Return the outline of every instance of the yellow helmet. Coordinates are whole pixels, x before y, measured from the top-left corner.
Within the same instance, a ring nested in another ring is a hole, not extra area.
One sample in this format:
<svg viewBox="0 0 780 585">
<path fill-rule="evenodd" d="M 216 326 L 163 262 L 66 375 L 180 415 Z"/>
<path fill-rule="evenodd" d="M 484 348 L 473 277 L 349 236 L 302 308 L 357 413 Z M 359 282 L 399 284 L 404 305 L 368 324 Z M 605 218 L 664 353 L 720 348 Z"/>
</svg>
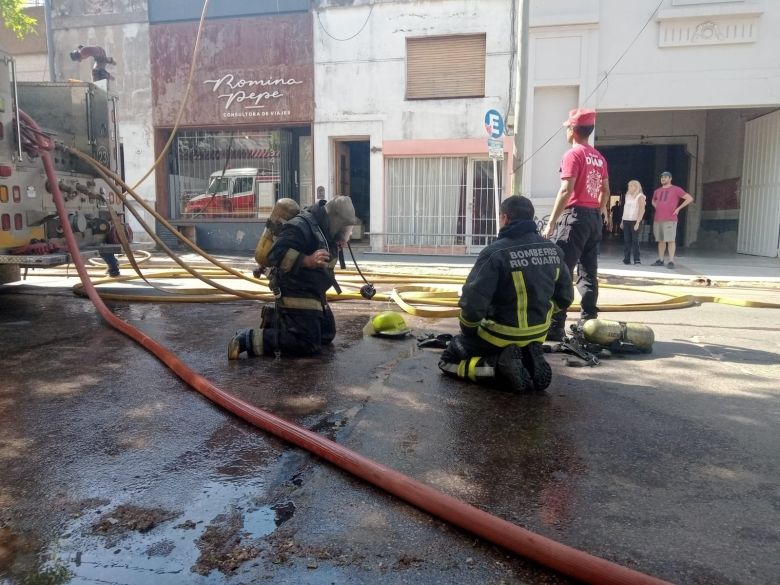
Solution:
<svg viewBox="0 0 780 585">
<path fill-rule="evenodd" d="M 387 337 L 403 337 L 409 334 L 410 330 L 401 314 L 394 311 L 385 311 L 374 316 L 365 328 L 363 332 L 372 335 Z"/>
</svg>

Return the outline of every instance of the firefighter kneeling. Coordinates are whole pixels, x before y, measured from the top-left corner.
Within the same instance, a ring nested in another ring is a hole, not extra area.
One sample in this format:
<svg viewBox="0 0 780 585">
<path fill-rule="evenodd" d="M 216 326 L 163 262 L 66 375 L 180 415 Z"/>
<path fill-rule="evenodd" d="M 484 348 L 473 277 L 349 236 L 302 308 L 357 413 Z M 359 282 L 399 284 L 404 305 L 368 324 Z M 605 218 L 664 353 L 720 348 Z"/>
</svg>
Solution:
<svg viewBox="0 0 780 585">
<path fill-rule="evenodd" d="M 237 359 L 244 351 L 249 356 L 282 354 L 302 356 L 314 355 L 333 341 L 336 333 L 335 319 L 326 299 L 326 291 L 333 286 L 339 291 L 334 274 L 339 249 L 350 237 L 351 227 L 357 223 L 354 208 L 350 197 L 340 196 L 326 202 L 322 200 L 296 215 L 290 210 L 291 219 L 281 225 L 267 254 L 267 264 L 271 269 L 269 280 L 277 298 L 276 305 L 265 305 L 261 315 L 261 328 L 243 330 L 235 335 L 228 345 L 228 359 Z"/>
<path fill-rule="evenodd" d="M 570 272 L 565 265 L 563 251 L 554 244 L 539 235 L 534 220 L 535 211 L 530 199 L 512 195 L 500 204 L 500 229 L 497 241 L 482 250 L 464 285 L 459 305 L 461 334 L 454 337 L 442 355 L 439 366 L 445 373 L 472 381 L 493 383 L 515 392 L 542 391 L 550 385 L 552 372 L 544 357 L 542 344 L 549 328 L 551 315 L 558 310 L 565 310 L 572 303 L 574 295 Z"/>
</svg>

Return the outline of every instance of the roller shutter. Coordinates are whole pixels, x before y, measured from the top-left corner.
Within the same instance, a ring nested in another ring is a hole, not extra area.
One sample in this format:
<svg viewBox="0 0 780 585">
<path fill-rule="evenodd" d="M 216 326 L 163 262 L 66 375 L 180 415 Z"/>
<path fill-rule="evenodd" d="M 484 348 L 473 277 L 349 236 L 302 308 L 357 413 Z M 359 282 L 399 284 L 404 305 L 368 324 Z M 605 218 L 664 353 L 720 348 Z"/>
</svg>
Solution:
<svg viewBox="0 0 780 585">
<path fill-rule="evenodd" d="M 486 34 L 476 35 L 455 35 L 415 38 L 407 38 L 406 83 L 406 99 L 417 99 L 485 97 L 485 72 Z"/>
</svg>

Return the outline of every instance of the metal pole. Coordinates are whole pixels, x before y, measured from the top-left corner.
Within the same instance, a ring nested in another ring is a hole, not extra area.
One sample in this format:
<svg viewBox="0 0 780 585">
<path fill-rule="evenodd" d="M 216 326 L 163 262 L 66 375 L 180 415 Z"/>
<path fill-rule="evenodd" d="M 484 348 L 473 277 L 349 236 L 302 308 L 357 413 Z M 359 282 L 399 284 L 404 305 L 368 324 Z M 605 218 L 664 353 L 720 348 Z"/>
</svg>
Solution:
<svg viewBox="0 0 780 585">
<path fill-rule="evenodd" d="M 52 16 L 52 0 L 44 0 L 44 13 L 46 32 L 46 38 L 48 62 L 49 74 L 49 81 L 55 81 L 55 71 L 54 48 Z"/>
<path fill-rule="evenodd" d="M 529 10 L 530 0 L 519 0 L 520 6 L 518 13 L 519 25 L 517 29 L 518 65 L 515 78 L 514 138 L 513 177 L 512 194 L 523 194 L 523 164 L 525 157 L 526 111 L 527 105 L 528 65 Z"/>
<path fill-rule="evenodd" d="M 498 161 L 496 157 L 492 157 L 493 167 L 493 180 L 494 190 L 495 208 L 496 230 L 496 234 L 498 234 L 500 227 L 500 199 L 498 183 Z"/>
<path fill-rule="evenodd" d="M 20 122 L 21 115 L 20 112 L 21 110 L 18 97 L 18 83 L 15 59 L 11 56 L 10 61 L 11 70 L 13 78 L 13 85 L 12 85 L 15 110 L 15 118 L 18 160 L 21 161 L 23 156 L 22 147 L 22 142 Z"/>
</svg>

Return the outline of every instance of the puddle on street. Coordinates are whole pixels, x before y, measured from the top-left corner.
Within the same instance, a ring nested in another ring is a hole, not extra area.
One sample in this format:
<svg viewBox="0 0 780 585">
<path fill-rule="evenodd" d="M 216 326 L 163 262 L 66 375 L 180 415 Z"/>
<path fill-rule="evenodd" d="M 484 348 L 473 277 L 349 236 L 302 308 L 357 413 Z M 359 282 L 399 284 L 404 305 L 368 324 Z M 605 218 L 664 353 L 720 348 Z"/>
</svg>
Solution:
<svg viewBox="0 0 780 585">
<path fill-rule="evenodd" d="M 242 543 L 250 543 L 271 533 L 276 529 L 277 512 L 268 506 L 258 507 L 252 502 L 264 493 L 262 481 L 225 482 L 211 481 L 206 483 L 191 501 L 181 501 L 179 509 L 169 511 L 179 515 L 162 523 L 145 533 L 131 532 L 119 536 L 105 537 L 95 534 L 92 528 L 99 518 L 107 516 L 124 502 L 118 501 L 87 513 L 66 527 L 60 540 L 49 546 L 49 556 L 68 569 L 72 575 L 71 583 L 119 583 L 127 585 L 168 585 L 224 583 L 228 577 L 214 569 L 206 576 L 191 571 L 202 553 L 195 544 L 218 515 L 238 515 L 243 521 L 240 531 Z"/>
<path fill-rule="evenodd" d="M 268 535 L 276 529 L 277 525 L 275 520 L 276 516 L 276 512 L 270 507 L 265 506 L 255 510 L 245 513 L 243 520 L 243 529 L 252 539 L 258 539 Z"/>
</svg>

